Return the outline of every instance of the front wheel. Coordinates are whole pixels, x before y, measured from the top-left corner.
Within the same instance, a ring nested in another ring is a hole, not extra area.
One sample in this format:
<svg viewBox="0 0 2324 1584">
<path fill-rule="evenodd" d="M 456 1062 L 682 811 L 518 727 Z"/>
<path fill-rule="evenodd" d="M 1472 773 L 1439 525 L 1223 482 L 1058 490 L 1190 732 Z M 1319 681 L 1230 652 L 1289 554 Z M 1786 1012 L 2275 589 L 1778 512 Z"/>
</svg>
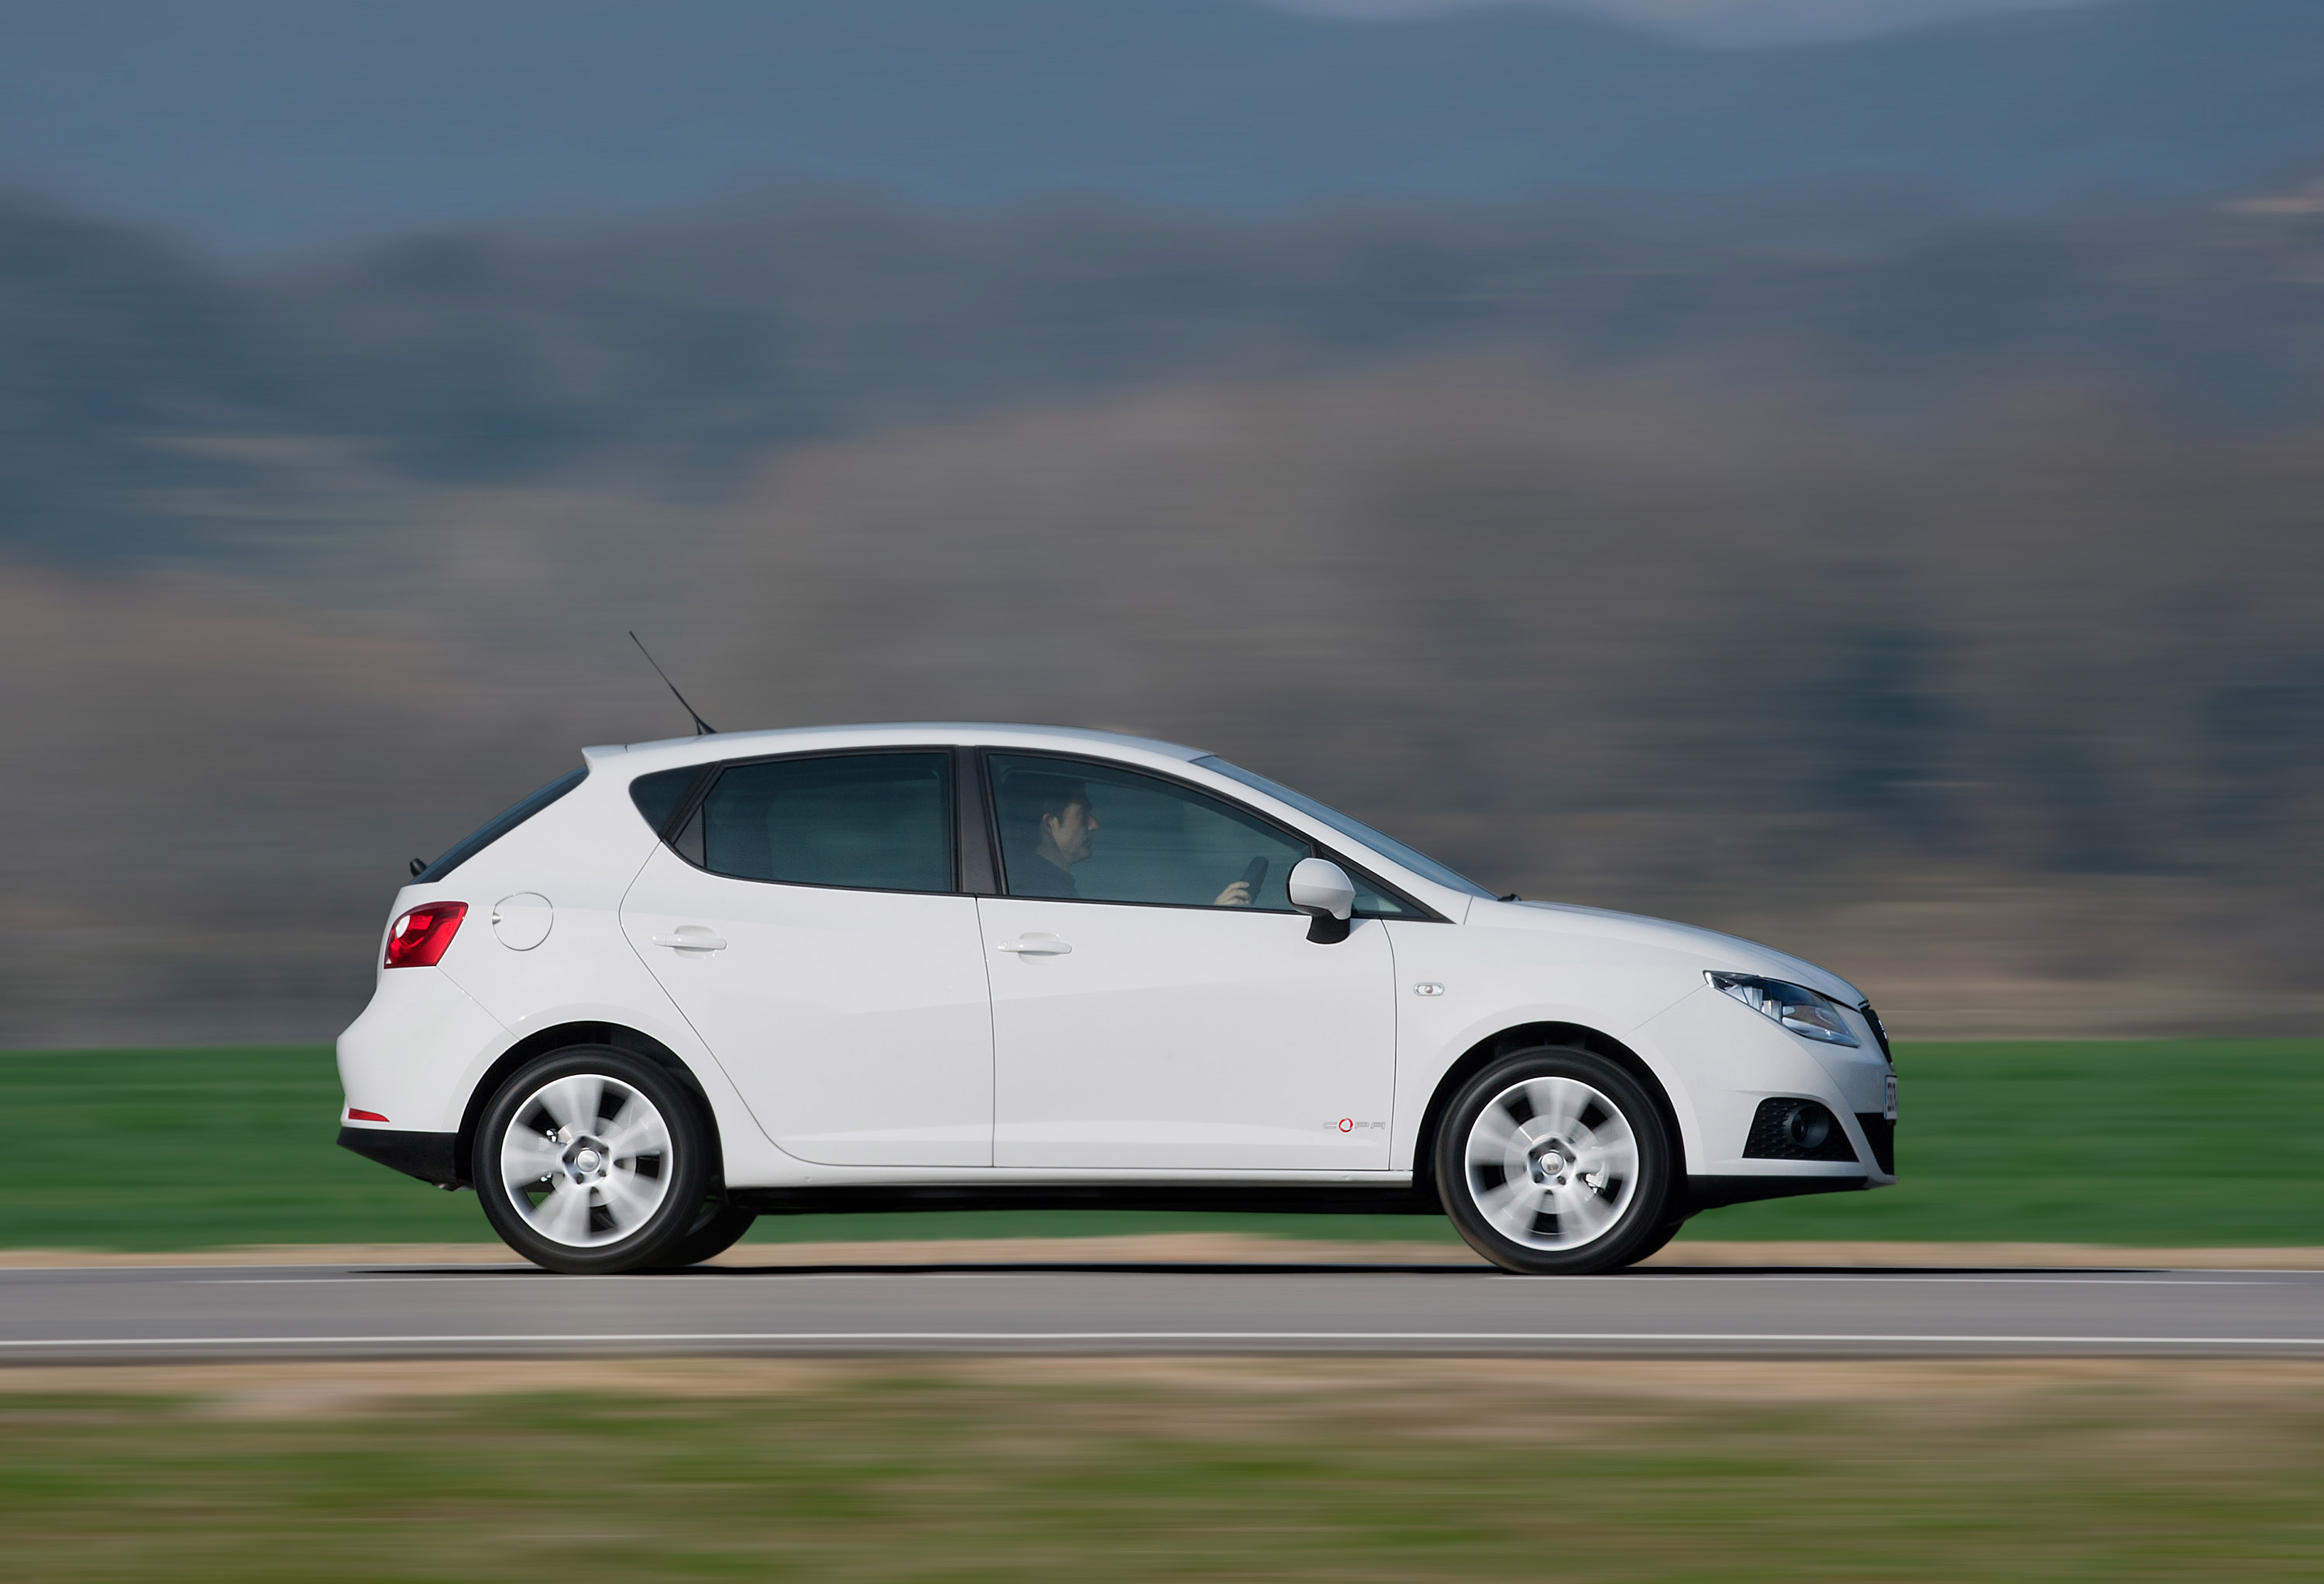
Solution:
<svg viewBox="0 0 2324 1584">
<path fill-rule="evenodd" d="M 1576 1047 L 1546 1046 L 1503 1056 L 1467 1081 L 1451 1103 L 1436 1135 L 1433 1165 L 1441 1202 L 1456 1229 L 1471 1247 L 1504 1270 L 1531 1274 L 1591 1274 L 1634 1263 L 1665 1241 L 1673 1151 L 1660 1113 L 1641 1085 L 1618 1064 Z"/>
<path fill-rule="evenodd" d="M 511 1248 L 548 1269 L 572 1274 L 605 1274 L 674 1264 L 701 1227 L 712 1174 L 710 1129 L 690 1091 L 667 1068 L 610 1046 L 576 1046 L 546 1054 L 509 1077 L 488 1106 L 475 1133 L 471 1176 L 491 1224 Z"/>
<path fill-rule="evenodd" d="M 1669 1245 L 1683 1229 L 1688 1217 L 1683 1216 L 1667 1217 L 1661 1226 L 1631 1254 L 1628 1263 L 1636 1264 L 1647 1259 Z"/>
</svg>

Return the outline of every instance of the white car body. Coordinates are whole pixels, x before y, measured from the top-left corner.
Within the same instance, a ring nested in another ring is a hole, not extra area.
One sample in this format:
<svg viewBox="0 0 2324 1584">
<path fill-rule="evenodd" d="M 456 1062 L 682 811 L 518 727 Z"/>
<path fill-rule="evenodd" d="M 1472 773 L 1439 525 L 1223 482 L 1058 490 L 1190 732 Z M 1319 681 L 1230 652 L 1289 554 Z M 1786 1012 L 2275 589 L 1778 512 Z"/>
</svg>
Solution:
<svg viewBox="0 0 2324 1584">
<path fill-rule="evenodd" d="M 1894 1069 L 1865 996 L 1834 973 L 1765 946 L 1699 928 L 1584 907 L 1499 900 L 1450 884 L 1207 762 L 1200 751 L 1123 735 L 1053 728 L 939 723 L 728 733 L 586 751 L 580 783 L 438 877 L 398 892 L 391 919 L 425 904 L 458 900 L 469 912 L 434 966 L 382 968 L 372 1001 L 337 1042 L 348 1147 L 447 1186 L 469 1184 L 471 1137 L 494 1088 L 522 1058 L 582 1038 L 648 1052 L 689 1075 L 714 1127 L 724 1190 L 771 1210 L 916 1203 L 1093 1202 L 1153 1202 L 1427 1208 L 1427 1125 L 1482 1052 L 1538 1039 L 1605 1051 L 1657 1093 L 1676 1144 L 1678 1213 L 1747 1199 L 1891 1183 Z M 1356 918 L 1346 940 L 1317 945 L 1296 912 L 997 896 L 991 835 L 961 821 L 955 889 L 911 893 L 728 879 L 682 859 L 632 801 L 632 782 L 657 772 L 768 758 L 911 748 L 952 750 L 963 801 L 982 752 L 1065 756 L 1168 778 L 1237 806 L 1402 895 L 1413 916 Z M 1839 1006 L 1854 1045 L 1805 1037 L 1711 982 L 1711 972 L 1754 975 L 1807 988 Z M 1745 1153 L 1763 1101 L 1821 1103 L 1838 1122 L 1849 1158 L 1772 1158 Z"/>
</svg>

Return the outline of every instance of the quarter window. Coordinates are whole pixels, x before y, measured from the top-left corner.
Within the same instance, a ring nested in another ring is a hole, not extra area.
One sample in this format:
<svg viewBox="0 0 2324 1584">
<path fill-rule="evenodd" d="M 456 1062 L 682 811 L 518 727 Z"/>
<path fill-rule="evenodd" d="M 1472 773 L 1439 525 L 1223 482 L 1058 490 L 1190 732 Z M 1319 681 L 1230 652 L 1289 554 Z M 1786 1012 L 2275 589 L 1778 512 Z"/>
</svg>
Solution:
<svg viewBox="0 0 2324 1584">
<path fill-rule="evenodd" d="M 631 783 L 631 798 L 643 818 L 658 833 L 662 831 L 691 787 L 700 770 L 698 766 L 690 766 L 639 777 Z"/>
<path fill-rule="evenodd" d="M 679 840 L 680 850 L 714 872 L 746 879 L 870 889 L 940 892 L 953 889 L 949 754 L 938 752 L 859 754 L 734 764 L 723 770 Z"/>
</svg>

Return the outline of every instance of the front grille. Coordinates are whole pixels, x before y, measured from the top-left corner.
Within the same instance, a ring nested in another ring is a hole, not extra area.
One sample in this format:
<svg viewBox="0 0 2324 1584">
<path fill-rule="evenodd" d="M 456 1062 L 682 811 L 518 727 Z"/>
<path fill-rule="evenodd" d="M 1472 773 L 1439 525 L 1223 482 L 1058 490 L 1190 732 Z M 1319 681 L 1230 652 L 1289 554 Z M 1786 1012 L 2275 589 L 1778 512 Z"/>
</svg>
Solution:
<svg viewBox="0 0 2324 1584">
<path fill-rule="evenodd" d="M 1830 1110 L 1816 1101 L 1801 1099 L 1765 1099 L 1756 1111 L 1744 1151 L 1745 1158 L 1849 1162 L 1858 1159 L 1845 1133 Z"/>
<path fill-rule="evenodd" d="M 1896 1121 L 1879 1113 L 1857 1113 L 1857 1119 L 1873 1152 L 1876 1163 L 1883 1174 L 1895 1175 L 1894 1140 Z"/>
<path fill-rule="evenodd" d="M 1868 1023 L 1875 1036 L 1884 1056 L 1893 1064 L 1893 1054 L 1888 1036 L 1881 1020 L 1870 1003 L 1867 1001 L 1858 1008 Z"/>
</svg>

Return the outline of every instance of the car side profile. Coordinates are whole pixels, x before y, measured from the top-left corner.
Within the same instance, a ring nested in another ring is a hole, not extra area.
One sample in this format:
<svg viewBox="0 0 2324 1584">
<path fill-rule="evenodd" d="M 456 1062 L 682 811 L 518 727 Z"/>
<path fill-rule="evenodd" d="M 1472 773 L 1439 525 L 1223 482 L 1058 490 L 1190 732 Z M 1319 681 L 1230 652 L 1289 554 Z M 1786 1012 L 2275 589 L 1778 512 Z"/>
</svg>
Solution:
<svg viewBox="0 0 2324 1584">
<path fill-rule="evenodd" d="M 1666 1243 L 1690 1214 L 1726 1203 L 1893 1183 L 1896 1079 L 1880 1020 L 1853 985 L 1804 961 L 1717 932 L 1592 908 L 1498 898 L 1452 870 L 1329 807 L 1201 751 L 1111 732 L 939 723 L 767 731 L 585 750 L 582 763 L 422 868 L 394 899 L 372 1001 L 338 1040 L 345 1147 L 427 1182 L 475 1190 L 495 1232 L 527 1259 L 565 1273 L 678 1267 L 719 1253 L 763 1213 L 941 1207 L 1084 1206 L 1443 1213 L 1480 1254 L 1509 1271 L 1584 1274 L 1634 1263 Z"/>
</svg>

